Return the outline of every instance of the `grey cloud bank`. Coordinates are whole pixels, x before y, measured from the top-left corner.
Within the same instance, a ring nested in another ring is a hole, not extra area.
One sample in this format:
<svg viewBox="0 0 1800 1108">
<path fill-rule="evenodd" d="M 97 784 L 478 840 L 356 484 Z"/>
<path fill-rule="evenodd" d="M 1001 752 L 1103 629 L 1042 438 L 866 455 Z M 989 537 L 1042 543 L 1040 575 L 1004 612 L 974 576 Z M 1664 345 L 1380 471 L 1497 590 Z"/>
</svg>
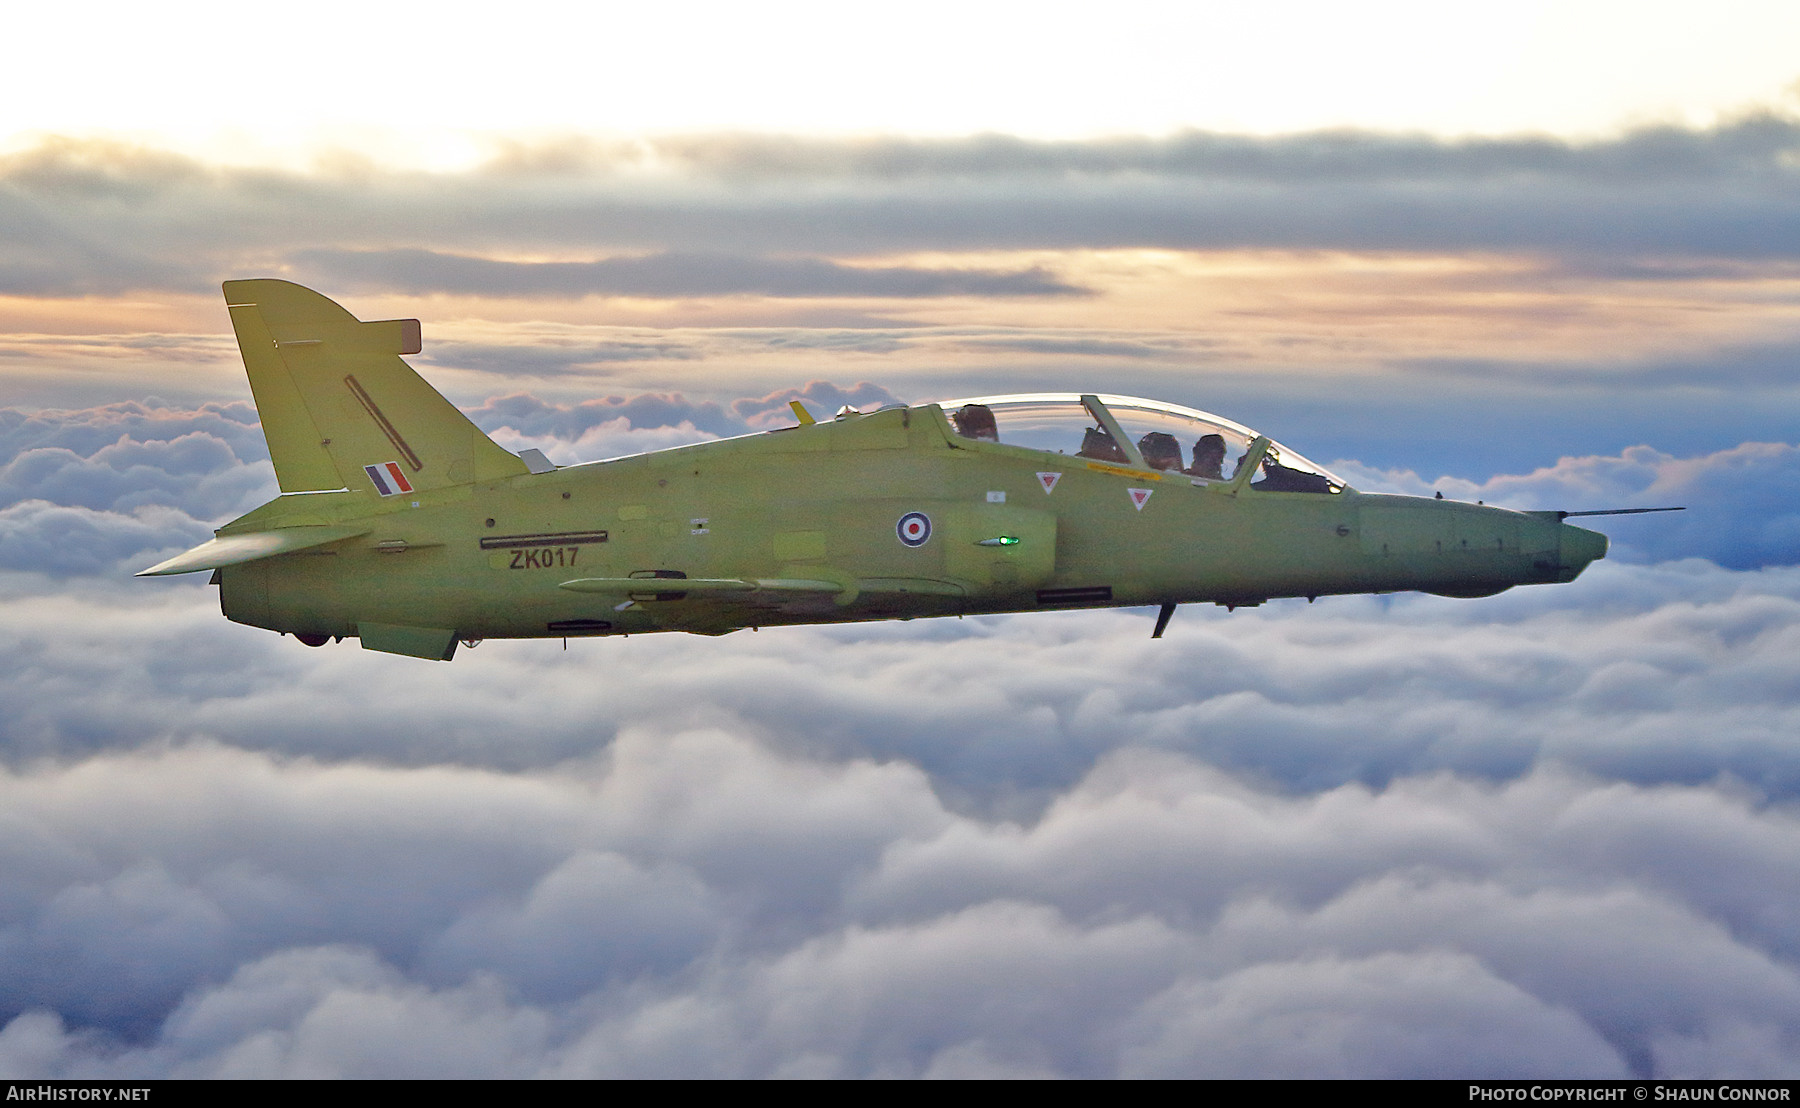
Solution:
<svg viewBox="0 0 1800 1108">
<path fill-rule="evenodd" d="M 1716 180 L 1765 166 L 1796 143 L 1795 121 L 1776 114 L 1754 113 L 1705 131 L 1655 125 L 1616 138 L 1583 143 L 1535 136 L 1450 139 L 1346 130 L 1263 137 L 1189 131 L 1165 138 L 1119 137 L 1077 141 L 1036 141 L 998 134 L 939 139 L 896 136 L 855 139 L 821 139 L 733 134 L 610 142 L 579 137 L 539 143 L 509 142 L 483 170 L 493 175 L 526 178 L 624 174 L 649 166 L 667 166 L 720 180 L 808 176 L 877 179 L 1146 174 L 1156 173 L 1179 177 L 1227 177 L 1266 183 L 1540 174 L 1591 180 Z"/>
<path fill-rule="evenodd" d="M 194 434 L 204 434 L 225 441 L 236 456 L 247 460 L 268 457 L 255 408 L 250 402 L 208 403 L 193 409 L 179 409 L 152 399 L 143 401 L 127 401 L 84 409 L 27 411 L 10 408 L 0 409 L 0 462 L 10 463 L 27 449 L 62 448 L 85 457 L 122 439 L 138 443 L 159 443 Z"/>
<path fill-rule="evenodd" d="M 290 258 L 297 265 L 353 287 L 412 293 L 449 292 L 494 297 L 578 297 L 588 295 L 675 297 L 750 294 L 777 297 L 827 297 L 1065 296 L 1086 291 L 1054 279 L 1042 268 L 1008 272 L 991 270 L 847 266 L 820 259 L 760 258 L 712 254 L 661 254 L 580 263 L 496 261 L 424 250 L 355 251 L 300 251 Z"/>
<path fill-rule="evenodd" d="M 1542 767 L 1500 787 L 1437 775 L 1287 798 L 1256 790 L 1186 756 L 1139 749 L 1105 755 L 1034 822 L 991 821 L 945 810 L 921 772 L 899 763 L 783 757 L 754 735 L 630 729 L 589 762 L 538 774 L 284 762 L 202 743 L 6 777 L 8 854 L 33 860 L 4 927 L 10 1021 L 0 1033 L 0 1070 L 10 1075 L 577 1076 L 610 1075 L 1531 1076 L 1758 1076 L 1792 1074 L 1799 989 L 1785 918 L 1799 895 L 1783 861 L 1799 844 L 1792 814 L 1713 787 L 1638 789 Z"/>
<path fill-rule="evenodd" d="M 1051 272 L 847 267 L 832 256 L 951 249 L 1099 247 L 1242 248 L 1535 252 L 1590 266 L 1659 258 L 1792 260 L 1800 249 L 1799 121 L 1765 113 L 1702 130 L 1651 128 L 1583 144 L 1536 138 L 1453 141 L 1349 132 L 1262 138 L 1206 134 L 1062 144 L 1009 139 L 816 141 L 763 137 L 666 138 L 611 145 L 581 138 L 505 150 L 487 167 L 435 175 L 367 166 L 340 175 L 209 167 L 166 152 L 58 138 L 0 161 L 0 291 L 27 296 L 77 296 L 147 289 L 210 290 L 221 278 L 289 263 L 300 280 L 353 276 L 377 288 L 573 296 L 597 291 L 673 296 L 755 291 L 774 295 L 1063 295 L 1077 290 Z M 473 255 L 544 249 L 652 253 L 651 257 L 526 264 Z"/>
<path fill-rule="evenodd" d="M 37 570 L 57 576 L 118 572 L 144 553 L 205 541 L 213 527 L 273 496 L 274 477 L 253 408 L 247 404 L 211 404 L 189 411 L 153 403 L 127 402 L 83 410 L 26 412 L 0 408 L 0 568 Z"/>
</svg>

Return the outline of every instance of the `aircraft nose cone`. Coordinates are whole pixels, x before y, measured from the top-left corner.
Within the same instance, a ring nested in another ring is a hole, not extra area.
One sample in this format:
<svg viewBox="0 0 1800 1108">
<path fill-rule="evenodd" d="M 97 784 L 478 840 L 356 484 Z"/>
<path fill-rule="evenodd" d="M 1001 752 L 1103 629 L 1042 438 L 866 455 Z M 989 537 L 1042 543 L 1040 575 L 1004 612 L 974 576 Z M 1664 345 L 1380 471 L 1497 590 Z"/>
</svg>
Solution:
<svg viewBox="0 0 1800 1108">
<path fill-rule="evenodd" d="M 1608 549 L 1609 541 L 1606 535 L 1563 523 L 1560 530 L 1560 581 L 1566 582 L 1574 580 L 1590 563 L 1604 557 Z"/>
</svg>

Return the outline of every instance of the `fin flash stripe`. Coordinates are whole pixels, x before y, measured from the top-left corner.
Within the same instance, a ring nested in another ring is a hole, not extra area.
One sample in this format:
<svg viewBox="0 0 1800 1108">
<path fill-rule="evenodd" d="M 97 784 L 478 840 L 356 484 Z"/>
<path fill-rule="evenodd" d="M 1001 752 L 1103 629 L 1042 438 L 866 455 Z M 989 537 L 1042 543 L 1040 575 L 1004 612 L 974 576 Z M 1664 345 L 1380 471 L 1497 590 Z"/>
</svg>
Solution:
<svg viewBox="0 0 1800 1108">
<path fill-rule="evenodd" d="M 371 482 L 380 496 L 384 497 L 412 492 L 413 488 L 405 476 L 398 463 L 390 461 L 379 465 L 371 465 L 363 467 Z"/>
</svg>

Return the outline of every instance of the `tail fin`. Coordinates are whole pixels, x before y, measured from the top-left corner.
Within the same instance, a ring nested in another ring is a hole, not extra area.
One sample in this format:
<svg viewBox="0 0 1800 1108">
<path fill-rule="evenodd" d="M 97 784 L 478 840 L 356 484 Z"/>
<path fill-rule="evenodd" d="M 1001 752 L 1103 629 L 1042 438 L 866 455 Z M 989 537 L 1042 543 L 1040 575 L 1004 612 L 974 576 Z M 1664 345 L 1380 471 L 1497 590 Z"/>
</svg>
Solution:
<svg viewBox="0 0 1800 1108">
<path fill-rule="evenodd" d="M 329 298 L 288 281 L 262 279 L 225 282 L 224 292 L 281 491 L 292 492 L 348 488 L 383 496 L 527 474 L 527 464 L 495 444 L 399 357 L 421 350 L 418 320 L 360 321 Z"/>
</svg>

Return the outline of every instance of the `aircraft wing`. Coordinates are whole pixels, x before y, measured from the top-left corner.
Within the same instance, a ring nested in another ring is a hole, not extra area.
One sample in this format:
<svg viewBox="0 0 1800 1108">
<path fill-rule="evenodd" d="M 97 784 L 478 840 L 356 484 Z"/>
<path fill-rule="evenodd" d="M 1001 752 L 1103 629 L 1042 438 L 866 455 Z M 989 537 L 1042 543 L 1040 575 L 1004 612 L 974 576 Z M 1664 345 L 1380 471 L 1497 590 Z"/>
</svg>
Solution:
<svg viewBox="0 0 1800 1108">
<path fill-rule="evenodd" d="M 217 537 L 182 554 L 139 572 L 136 576 L 172 575 L 220 568 L 307 549 L 367 534 L 368 527 L 301 526 Z"/>
</svg>

